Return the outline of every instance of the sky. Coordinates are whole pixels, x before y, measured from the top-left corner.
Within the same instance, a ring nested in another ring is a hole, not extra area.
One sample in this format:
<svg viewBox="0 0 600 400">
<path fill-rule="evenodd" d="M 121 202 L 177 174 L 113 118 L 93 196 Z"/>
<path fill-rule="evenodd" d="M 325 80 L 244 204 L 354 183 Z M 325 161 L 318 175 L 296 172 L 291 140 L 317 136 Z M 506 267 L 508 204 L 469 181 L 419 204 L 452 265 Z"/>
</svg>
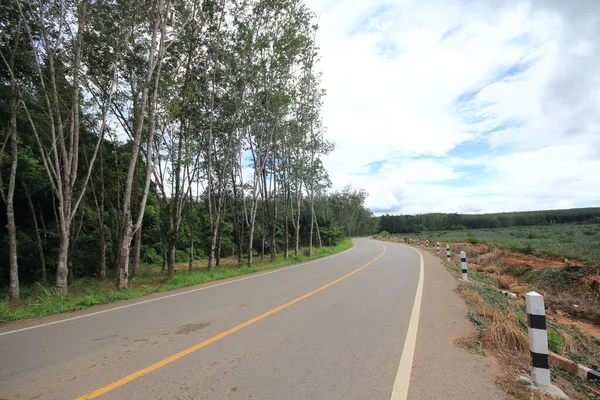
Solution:
<svg viewBox="0 0 600 400">
<path fill-rule="evenodd" d="M 336 143 L 336 150 L 324 159 L 334 190 L 349 185 L 369 191 L 367 204 L 376 215 L 439 212 L 475 213 L 600 206 L 600 0 L 542 0 L 538 1 L 466 0 L 306 0 L 307 5 L 319 15 L 319 31 L 317 35 L 324 89 L 327 93 L 322 113 L 327 139 Z"/>
</svg>

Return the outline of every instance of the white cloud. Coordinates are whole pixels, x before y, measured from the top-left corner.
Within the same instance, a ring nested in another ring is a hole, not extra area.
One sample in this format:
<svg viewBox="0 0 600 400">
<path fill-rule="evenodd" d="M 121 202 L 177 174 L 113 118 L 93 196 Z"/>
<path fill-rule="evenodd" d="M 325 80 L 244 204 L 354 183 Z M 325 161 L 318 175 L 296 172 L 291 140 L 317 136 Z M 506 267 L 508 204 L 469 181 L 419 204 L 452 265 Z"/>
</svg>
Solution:
<svg viewBox="0 0 600 400">
<path fill-rule="evenodd" d="M 597 40 L 600 34 L 600 5 L 593 0 L 576 2 L 548 1 L 410 1 L 310 0 L 307 4 L 321 16 L 318 37 L 324 86 L 327 92 L 323 113 L 328 139 L 336 142 L 337 148 L 325 161 L 335 189 L 350 183 L 370 191 L 368 203 L 372 210 L 409 213 L 436 211 L 480 212 L 598 205 L 600 198 L 596 189 L 600 183 L 600 47 Z M 478 146 L 479 156 L 468 158 L 460 149 L 467 149 L 472 139 L 490 146 Z M 379 162 L 379 168 L 371 172 L 368 163 Z"/>
</svg>

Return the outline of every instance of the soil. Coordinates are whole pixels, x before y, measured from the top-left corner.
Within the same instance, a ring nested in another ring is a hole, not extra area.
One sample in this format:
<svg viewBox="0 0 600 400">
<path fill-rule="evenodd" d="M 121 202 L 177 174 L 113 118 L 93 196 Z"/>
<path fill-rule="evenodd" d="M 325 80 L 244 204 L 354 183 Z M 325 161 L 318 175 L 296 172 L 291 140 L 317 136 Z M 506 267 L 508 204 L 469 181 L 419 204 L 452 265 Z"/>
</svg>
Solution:
<svg viewBox="0 0 600 400">
<path fill-rule="evenodd" d="M 596 325 L 583 321 L 570 319 L 559 315 L 553 315 L 551 318 L 561 324 L 578 328 L 582 331 L 597 338 L 600 341 L 600 327 Z"/>
<path fill-rule="evenodd" d="M 525 254 L 511 253 L 503 251 L 503 263 L 508 267 L 517 267 L 521 265 L 529 266 L 533 268 L 560 267 L 565 265 L 565 260 L 561 260 L 555 257 L 537 256 Z"/>
</svg>

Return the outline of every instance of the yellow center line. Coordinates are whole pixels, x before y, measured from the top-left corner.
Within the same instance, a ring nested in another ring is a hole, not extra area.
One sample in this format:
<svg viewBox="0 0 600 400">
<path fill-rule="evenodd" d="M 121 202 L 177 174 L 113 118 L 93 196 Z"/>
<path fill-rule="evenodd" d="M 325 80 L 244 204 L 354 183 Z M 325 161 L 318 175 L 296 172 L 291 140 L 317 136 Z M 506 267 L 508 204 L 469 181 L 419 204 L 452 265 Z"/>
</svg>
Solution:
<svg viewBox="0 0 600 400">
<path fill-rule="evenodd" d="M 75 400 L 87 400 L 94 399 L 145 375 L 169 364 L 203 348 L 228 336 L 263 319 L 330 287 L 335 284 L 351 276 L 370 265 L 382 257 L 387 251 L 387 247 L 379 245 L 383 248 L 383 252 L 374 259 L 360 267 L 345 275 L 310 292 L 296 298 L 253 318 L 208 339 L 146 367 L 84 395 Z"/>
</svg>

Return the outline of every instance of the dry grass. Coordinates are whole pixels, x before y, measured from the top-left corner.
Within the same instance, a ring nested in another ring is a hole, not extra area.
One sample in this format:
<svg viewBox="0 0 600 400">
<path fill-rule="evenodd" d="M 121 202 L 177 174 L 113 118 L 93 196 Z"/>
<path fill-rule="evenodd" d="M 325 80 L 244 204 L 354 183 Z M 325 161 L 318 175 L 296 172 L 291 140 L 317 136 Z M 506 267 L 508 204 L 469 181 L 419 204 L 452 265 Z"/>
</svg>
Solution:
<svg viewBox="0 0 600 400">
<path fill-rule="evenodd" d="M 482 269 L 484 273 L 485 272 L 491 274 L 495 274 L 500 273 L 500 268 L 496 266 L 487 266 Z"/>
<path fill-rule="evenodd" d="M 483 272 L 492 276 L 472 281 L 468 284 L 461 284 L 459 291 L 469 308 L 468 318 L 478 326 L 478 330 L 470 335 L 454 340 L 455 345 L 475 354 L 488 356 L 497 361 L 503 372 L 497 377 L 496 381 L 506 394 L 507 398 L 540 400 L 551 398 L 538 391 L 532 391 L 518 380 L 519 375 L 530 376 L 530 361 L 527 331 L 523 326 L 524 294 L 534 289 L 544 296 L 550 315 L 555 310 L 566 312 L 574 319 L 584 319 L 600 325 L 600 310 L 594 289 L 594 282 L 599 280 L 600 272 L 586 275 L 584 279 L 573 280 L 567 287 L 558 285 L 550 286 L 539 285 L 534 281 L 524 281 L 531 269 L 522 260 L 525 256 L 513 257 L 516 261 L 511 264 L 513 254 L 507 251 L 494 250 L 490 251 L 482 246 L 472 246 L 463 242 L 451 247 L 456 254 L 463 250 L 467 253 L 470 270 Z M 586 365 L 598 364 L 600 352 L 600 342 L 581 330 L 581 326 L 571 328 L 566 325 L 559 325 L 555 322 L 550 329 L 554 335 L 553 343 L 558 353 Z M 553 382 L 560 387 L 574 400 L 590 399 L 591 390 L 585 390 L 582 381 L 576 376 L 554 371 Z M 493 295 L 488 296 L 488 291 L 494 292 L 493 286 L 519 294 L 519 299 L 510 301 L 506 307 L 497 302 Z"/>
<path fill-rule="evenodd" d="M 469 309 L 474 313 L 480 316 L 488 319 L 494 321 L 503 317 L 501 311 L 492 306 L 486 302 L 482 295 L 469 289 L 464 289 L 460 294 L 469 306 Z"/>
<path fill-rule="evenodd" d="M 499 288 L 508 290 L 512 287 L 517 285 L 518 284 L 518 280 L 514 276 L 508 275 L 497 274 L 495 277 L 496 283 Z"/>
<path fill-rule="evenodd" d="M 484 268 L 477 264 L 469 263 L 468 266 L 469 271 L 479 272 L 484 270 Z"/>
<path fill-rule="evenodd" d="M 489 253 L 489 251 L 487 245 L 477 245 L 473 246 L 469 246 L 463 249 L 466 253 L 467 257 L 472 258 L 470 259 L 474 260 L 485 254 Z"/>
<path fill-rule="evenodd" d="M 522 328 L 520 328 L 512 318 L 504 317 L 494 321 L 490 326 L 485 329 L 482 335 L 483 342 L 495 349 L 504 353 L 517 353 L 526 356 L 529 354 L 529 344 L 527 335 Z"/>
<path fill-rule="evenodd" d="M 483 266 L 489 267 L 490 266 L 501 266 L 503 261 L 504 253 L 498 250 L 493 250 L 492 252 L 488 252 L 479 256 L 477 259 L 477 263 Z"/>
</svg>

